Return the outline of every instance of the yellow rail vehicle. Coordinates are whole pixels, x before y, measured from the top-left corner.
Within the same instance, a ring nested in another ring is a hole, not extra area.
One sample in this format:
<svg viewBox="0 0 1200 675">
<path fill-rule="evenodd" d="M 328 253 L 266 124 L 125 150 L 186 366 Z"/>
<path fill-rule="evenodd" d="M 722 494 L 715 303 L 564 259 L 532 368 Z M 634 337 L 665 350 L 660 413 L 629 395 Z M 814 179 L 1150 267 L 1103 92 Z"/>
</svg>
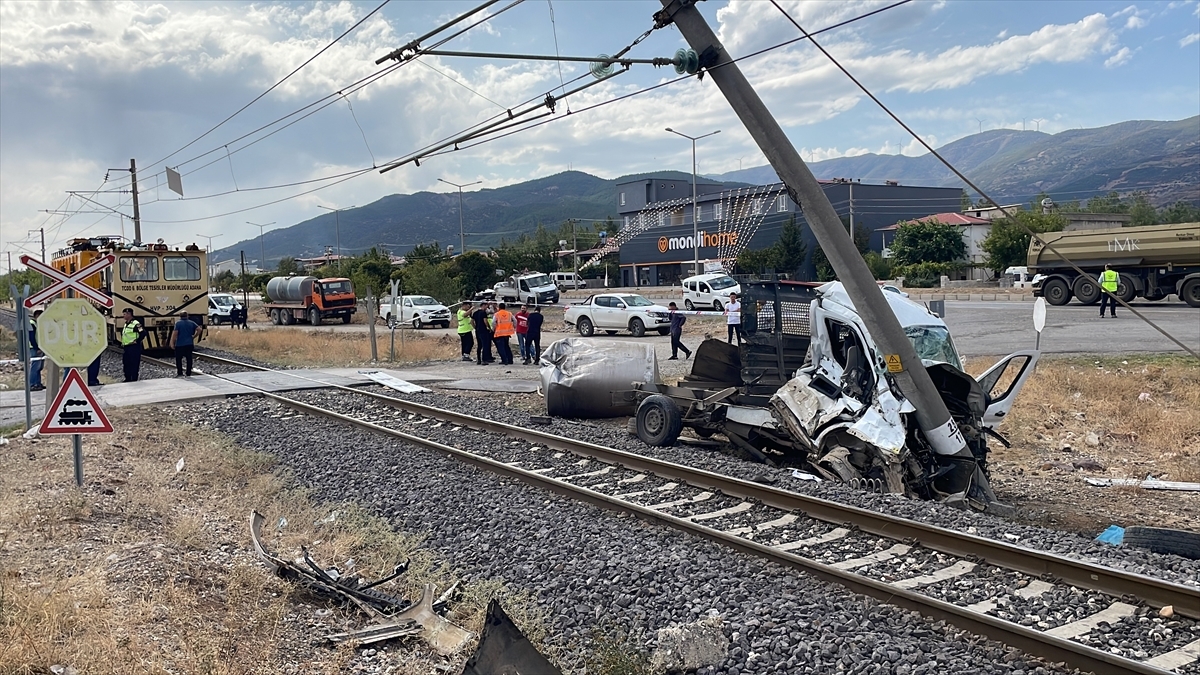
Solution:
<svg viewBox="0 0 1200 675">
<path fill-rule="evenodd" d="M 50 264 L 60 271 L 71 274 L 110 252 L 116 259 L 113 265 L 87 278 L 84 283 L 112 297 L 113 305 L 111 310 L 101 308 L 107 316 L 109 343 L 118 343 L 117 337 L 124 326 L 123 311 L 128 307 L 147 330 L 144 346 L 149 349 L 168 347 L 173 326 L 181 313 L 188 312 L 192 320 L 204 326 L 207 318 L 209 281 L 206 252 L 193 244 L 183 250 L 171 249 L 162 243 L 134 247 L 115 239 L 75 239 L 65 248 L 55 253 Z M 74 292 L 68 291 L 61 297 L 72 297 Z"/>
</svg>

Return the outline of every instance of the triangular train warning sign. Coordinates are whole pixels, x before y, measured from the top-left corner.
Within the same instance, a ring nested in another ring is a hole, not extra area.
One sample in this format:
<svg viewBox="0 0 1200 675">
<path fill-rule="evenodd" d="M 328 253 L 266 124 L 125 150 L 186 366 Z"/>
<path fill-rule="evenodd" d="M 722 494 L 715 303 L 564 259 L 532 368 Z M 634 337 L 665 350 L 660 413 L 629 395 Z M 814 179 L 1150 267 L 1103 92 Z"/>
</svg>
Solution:
<svg viewBox="0 0 1200 675">
<path fill-rule="evenodd" d="M 113 433 L 113 427 L 101 409 L 92 393 L 87 387 L 78 370 L 68 369 L 61 388 L 46 414 L 39 429 L 39 434 L 70 434 Z"/>
</svg>

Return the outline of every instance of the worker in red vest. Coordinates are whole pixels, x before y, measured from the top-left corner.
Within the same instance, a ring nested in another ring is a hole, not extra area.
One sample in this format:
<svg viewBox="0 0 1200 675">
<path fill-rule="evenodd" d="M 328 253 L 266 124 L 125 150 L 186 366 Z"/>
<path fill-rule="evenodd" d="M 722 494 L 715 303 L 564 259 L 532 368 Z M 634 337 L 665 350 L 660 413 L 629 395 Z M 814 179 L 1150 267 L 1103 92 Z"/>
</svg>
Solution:
<svg viewBox="0 0 1200 675">
<path fill-rule="evenodd" d="M 502 365 L 510 365 L 514 363 L 510 342 L 510 338 L 516 334 L 516 325 L 514 315 L 506 309 L 505 303 L 500 303 L 492 319 L 493 331 L 493 340 Z"/>
</svg>

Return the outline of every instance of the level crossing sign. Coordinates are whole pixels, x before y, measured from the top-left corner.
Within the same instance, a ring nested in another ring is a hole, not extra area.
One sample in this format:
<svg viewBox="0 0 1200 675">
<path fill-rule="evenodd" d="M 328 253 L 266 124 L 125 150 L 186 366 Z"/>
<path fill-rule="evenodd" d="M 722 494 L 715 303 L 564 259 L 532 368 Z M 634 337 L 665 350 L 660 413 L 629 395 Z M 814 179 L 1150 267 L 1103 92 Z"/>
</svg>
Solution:
<svg viewBox="0 0 1200 675">
<path fill-rule="evenodd" d="M 37 320 L 37 338 L 39 348 L 52 360 L 61 367 L 86 367 L 102 354 L 107 346 L 107 328 L 105 316 L 88 300 L 81 298 L 61 298 L 52 302 Z"/>
<path fill-rule="evenodd" d="M 113 433 L 113 428 L 77 369 L 67 370 L 61 389 L 46 413 L 39 429 L 39 434 L 80 434 Z"/>
<path fill-rule="evenodd" d="M 30 269 L 39 272 L 53 280 L 51 284 L 41 291 L 27 298 L 24 303 L 26 307 L 32 308 L 43 303 L 68 290 L 74 290 L 77 295 L 87 298 L 109 309 L 114 305 L 111 297 L 87 285 L 84 280 L 113 264 L 116 257 L 110 253 L 96 260 L 72 274 L 62 272 L 28 255 L 22 255 L 19 260 Z"/>
</svg>

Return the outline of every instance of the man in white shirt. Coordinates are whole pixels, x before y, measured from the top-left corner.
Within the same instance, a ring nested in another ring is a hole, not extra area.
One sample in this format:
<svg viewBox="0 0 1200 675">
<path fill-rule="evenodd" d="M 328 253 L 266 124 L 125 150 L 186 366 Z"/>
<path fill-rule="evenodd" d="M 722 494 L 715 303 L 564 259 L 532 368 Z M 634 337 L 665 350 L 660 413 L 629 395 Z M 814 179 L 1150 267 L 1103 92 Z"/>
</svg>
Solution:
<svg viewBox="0 0 1200 675">
<path fill-rule="evenodd" d="M 728 336 L 727 341 L 732 345 L 736 333 L 739 345 L 742 340 L 741 316 L 740 312 L 741 304 L 736 293 L 729 294 L 729 300 L 724 309 L 726 319 Z"/>
</svg>

